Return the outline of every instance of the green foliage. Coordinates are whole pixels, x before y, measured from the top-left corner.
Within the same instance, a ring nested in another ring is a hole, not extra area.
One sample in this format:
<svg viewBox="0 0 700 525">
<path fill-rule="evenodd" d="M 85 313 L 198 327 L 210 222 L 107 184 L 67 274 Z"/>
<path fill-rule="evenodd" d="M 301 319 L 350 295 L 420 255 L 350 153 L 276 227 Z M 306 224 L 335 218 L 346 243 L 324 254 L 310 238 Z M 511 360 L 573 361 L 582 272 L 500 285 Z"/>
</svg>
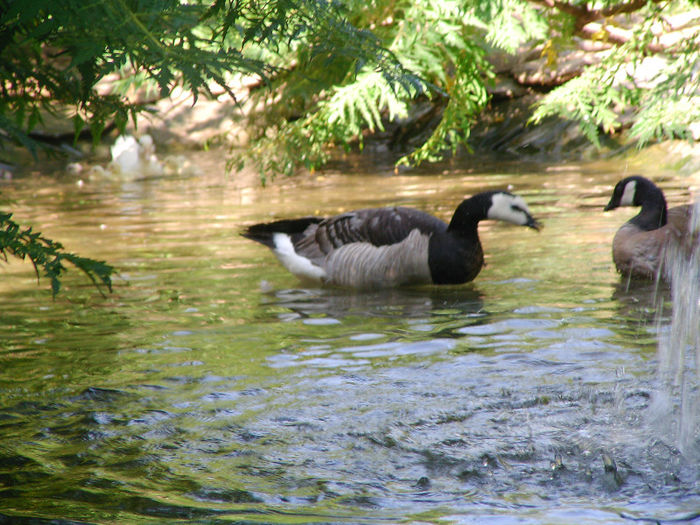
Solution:
<svg viewBox="0 0 700 525">
<path fill-rule="evenodd" d="M 247 106 L 256 109 L 250 116 L 250 146 L 231 160 L 237 166 L 252 162 L 264 176 L 294 172 L 300 165 L 312 170 L 327 161 L 330 147 L 363 147 L 369 134 L 413 127 L 423 127 L 398 146 L 404 165 L 432 161 L 466 143 L 473 122 L 489 103 L 488 86 L 494 77 L 493 56 L 544 43 L 547 59 L 555 64 L 558 50 L 572 47 L 573 38 L 612 39 L 605 28 L 612 17 L 634 12 L 633 32 L 625 42 L 615 42 L 605 60 L 551 92 L 535 110 L 534 123 L 552 114 L 577 120 L 587 137 L 598 143 L 600 132 L 612 132 L 631 122 L 631 134 L 642 143 L 664 136 L 686 136 L 688 125 L 697 120 L 698 52 L 696 38 L 657 51 L 657 33 L 670 9 L 687 9 L 693 2 L 632 1 L 603 0 L 598 2 L 531 0 L 215 0 L 100 0 L 0 0 L 0 140 L 11 140 L 33 150 L 37 147 L 28 134 L 40 124 L 43 115 L 71 108 L 76 133 L 88 127 L 96 141 L 110 124 L 122 128 L 146 108 L 126 96 L 135 88 L 146 86 L 163 97 L 177 85 L 207 97 L 217 85 L 231 95 L 234 75 L 260 78 L 260 86 Z M 667 61 L 656 77 L 640 85 L 635 73 L 654 52 Z M 593 21 L 602 21 L 601 35 L 583 34 L 583 27 Z M 417 108 L 431 104 L 431 118 L 423 122 Z M 110 93 L 95 89 L 104 78 L 110 78 Z"/>
<path fill-rule="evenodd" d="M 600 128 L 607 132 L 613 132 L 621 126 L 616 108 L 627 106 L 632 99 L 633 93 L 628 89 L 610 89 L 610 85 L 613 81 L 619 68 L 613 69 L 616 64 L 612 64 L 607 67 L 590 67 L 580 76 L 551 91 L 543 101 L 539 103 L 532 117 L 533 122 L 538 123 L 547 117 L 554 115 L 577 121 L 582 132 L 589 140 L 600 146 Z"/>
<path fill-rule="evenodd" d="M 417 164 L 424 161 L 438 160 L 447 147 L 454 152 L 458 145 L 465 143 L 472 123 L 488 101 L 485 83 L 491 75 L 490 67 L 485 58 L 484 49 L 476 44 L 474 37 L 481 33 L 484 25 L 475 10 L 462 7 L 459 2 L 414 2 L 407 14 L 405 25 L 397 35 L 392 45 L 401 50 L 400 56 L 405 57 L 409 64 L 433 85 L 439 88 L 438 94 L 447 101 L 439 124 L 423 145 L 400 160 L 401 164 Z M 483 16 L 491 16 L 484 11 Z"/>
<path fill-rule="evenodd" d="M 541 11 L 535 8 L 533 4 L 516 0 L 494 0 L 489 2 L 480 2 L 476 4 L 475 8 L 484 31 L 486 40 L 495 47 L 510 53 L 515 53 L 524 42 L 533 41 L 539 41 L 545 39 L 551 32 L 550 24 Z"/>
<path fill-rule="evenodd" d="M 599 146 L 601 133 L 617 132 L 629 122 L 629 136 L 641 147 L 650 141 L 676 137 L 690 138 L 689 126 L 700 121 L 700 50 L 693 39 L 660 48 L 657 30 L 665 25 L 664 16 L 669 14 L 664 7 L 650 4 L 640 11 L 642 23 L 635 26 L 628 40 L 614 47 L 600 63 L 587 67 L 582 74 L 548 93 L 536 107 L 531 121 L 538 123 L 548 116 L 557 116 L 576 121 L 587 138 Z M 608 37 L 604 28 L 602 39 Z"/>
<path fill-rule="evenodd" d="M 653 86 L 640 92 L 637 104 L 638 110 L 629 134 L 642 145 L 653 140 L 660 140 L 670 137 L 690 138 L 689 127 L 700 122 L 700 102 L 698 94 L 700 87 L 700 49 L 690 40 L 685 49 L 672 60 L 667 61 L 655 76 Z"/>
<path fill-rule="evenodd" d="M 406 69 L 396 69 L 403 74 L 393 77 L 378 73 L 376 64 L 359 61 L 341 65 L 343 69 L 330 73 L 326 63 L 289 50 L 298 65 L 295 69 L 273 80 L 273 95 L 261 93 L 265 111 L 251 120 L 254 127 L 252 147 L 238 153 L 237 162 L 252 161 L 262 173 L 289 173 L 302 165 L 311 170 L 327 161 L 327 148 L 339 145 L 348 148 L 355 143 L 362 148 L 365 134 L 384 130 L 388 122 L 399 123 L 413 119 L 412 109 L 418 96 L 430 99 L 440 114 L 439 124 L 428 131 L 426 139 L 414 149 L 404 145 L 409 151 L 398 161 L 403 164 L 417 164 L 438 159 L 466 143 L 471 125 L 489 101 L 486 85 L 493 77 L 492 67 L 485 56 L 493 46 L 510 52 L 527 39 L 545 37 L 546 26 L 538 11 L 524 0 L 506 0 L 465 2 L 454 0 L 427 0 L 378 2 L 346 2 L 345 16 L 361 27 L 372 27 L 381 44 Z M 335 46 L 348 46 L 341 38 Z M 301 38 L 299 49 L 306 49 Z M 405 70 L 413 72 L 415 76 L 407 76 Z"/>
<path fill-rule="evenodd" d="M 100 284 L 104 285 L 111 293 L 111 276 L 114 271 L 112 267 L 103 262 L 79 256 L 70 252 L 66 252 L 61 244 L 45 237 L 29 228 L 22 230 L 20 226 L 11 219 L 11 214 L 0 212 L 0 257 L 7 261 L 10 254 L 23 260 L 28 258 L 32 263 L 39 279 L 39 268 L 43 269 L 45 276 L 49 278 L 53 297 L 59 292 L 61 284 L 60 279 L 66 271 L 65 262 L 69 262 L 87 275 L 101 293 Z"/>
<path fill-rule="evenodd" d="M 73 107 L 76 132 L 88 125 L 96 141 L 110 122 L 121 128 L 145 108 L 124 98 L 124 90 L 99 95 L 94 88 L 100 80 L 112 75 L 138 75 L 138 83 L 148 83 L 165 96 L 178 84 L 195 93 L 211 94 L 211 85 L 218 85 L 234 97 L 229 81 L 233 73 L 259 76 L 264 82 L 281 73 L 292 48 L 301 49 L 318 63 L 345 63 L 358 70 L 370 63 L 391 83 L 406 87 L 417 82 L 369 32 L 356 29 L 340 16 L 336 4 L 320 0 L 279 0 L 266 2 L 225 0 L 196 0 L 184 3 L 179 0 L 107 0 L 96 2 L 77 0 L 0 0 L 0 125 L 8 138 L 35 149 L 27 134 L 40 123 L 42 112 L 54 113 L 65 107 Z M 122 90 L 130 87 L 130 83 L 123 83 Z"/>
</svg>

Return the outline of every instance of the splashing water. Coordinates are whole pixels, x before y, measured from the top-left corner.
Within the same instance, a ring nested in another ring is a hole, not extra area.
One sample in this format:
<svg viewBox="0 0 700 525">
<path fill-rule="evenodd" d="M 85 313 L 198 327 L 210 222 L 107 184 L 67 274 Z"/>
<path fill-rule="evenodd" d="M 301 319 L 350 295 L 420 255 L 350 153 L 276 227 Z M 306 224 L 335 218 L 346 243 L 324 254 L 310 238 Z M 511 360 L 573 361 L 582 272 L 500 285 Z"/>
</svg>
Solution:
<svg viewBox="0 0 700 525">
<path fill-rule="evenodd" d="M 659 337 L 658 353 L 659 361 L 659 387 L 650 406 L 652 422 L 660 436 L 678 448 L 683 455 L 691 459 L 700 457 L 700 394 L 697 389 L 700 376 L 700 243 L 696 242 L 690 248 L 676 244 L 670 246 L 665 255 L 665 277 L 671 283 L 672 305 L 671 325 Z M 690 223 L 690 239 L 696 238 L 700 233 L 700 201 L 694 205 Z"/>
</svg>

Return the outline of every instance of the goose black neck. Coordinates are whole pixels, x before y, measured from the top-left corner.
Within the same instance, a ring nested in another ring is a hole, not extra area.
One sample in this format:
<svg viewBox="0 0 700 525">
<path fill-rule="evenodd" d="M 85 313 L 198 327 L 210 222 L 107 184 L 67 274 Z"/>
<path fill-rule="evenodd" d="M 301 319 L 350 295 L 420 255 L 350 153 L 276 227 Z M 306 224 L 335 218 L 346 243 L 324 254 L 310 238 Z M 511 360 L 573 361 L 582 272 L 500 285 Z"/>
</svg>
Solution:
<svg viewBox="0 0 700 525">
<path fill-rule="evenodd" d="M 491 200 L 492 192 L 484 192 L 464 200 L 457 208 L 448 227 L 449 232 L 462 236 L 471 236 L 477 233 L 478 222 L 486 218 L 492 202 Z"/>
<path fill-rule="evenodd" d="M 437 284 L 459 284 L 473 280 L 479 272 L 483 264 L 483 252 L 478 235 L 478 222 L 487 217 L 488 211 L 492 203 L 491 197 L 493 192 L 478 194 L 465 200 L 458 206 L 446 231 L 434 234 L 430 237 L 428 262 L 433 282 Z"/>
<path fill-rule="evenodd" d="M 629 221 L 644 230 L 649 231 L 663 227 L 667 222 L 667 206 L 665 198 L 662 191 L 652 183 L 642 184 L 637 187 L 636 200 L 641 207 L 640 213 Z"/>
<path fill-rule="evenodd" d="M 473 280 L 479 272 L 483 264 L 483 251 L 479 240 L 476 226 L 470 234 L 461 231 L 457 233 L 449 231 L 433 234 L 429 241 L 428 262 L 432 280 L 436 284 L 461 284 Z"/>
</svg>

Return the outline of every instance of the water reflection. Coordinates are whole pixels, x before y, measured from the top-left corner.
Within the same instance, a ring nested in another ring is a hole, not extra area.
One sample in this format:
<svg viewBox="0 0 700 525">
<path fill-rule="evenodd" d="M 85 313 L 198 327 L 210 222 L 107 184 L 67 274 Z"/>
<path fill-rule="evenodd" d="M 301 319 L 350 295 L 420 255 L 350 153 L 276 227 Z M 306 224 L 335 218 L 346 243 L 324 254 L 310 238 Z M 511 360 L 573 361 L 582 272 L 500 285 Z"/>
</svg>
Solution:
<svg viewBox="0 0 700 525">
<path fill-rule="evenodd" d="M 291 311 L 284 316 L 284 321 L 299 318 L 312 318 L 324 315 L 331 318 L 351 315 L 371 317 L 402 318 L 413 318 L 425 316 L 438 310 L 455 315 L 463 315 L 478 314 L 483 307 L 483 295 L 479 290 L 471 286 L 458 287 L 429 287 L 389 289 L 358 293 L 351 290 L 333 289 L 286 289 L 269 292 L 270 304 L 274 304 Z"/>
<path fill-rule="evenodd" d="M 630 522 L 628 518 L 676 519 L 699 508 L 697 467 L 676 440 L 663 438 L 663 427 L 646 424 L 657 389 L 657 325 L 666 331 L 676 308 L 674 290 L 621 283 L 611 267 L 610 242 L 621 218 L 599 214 L 618 175 L 612 166 L 582 167 L 565 171 L 502 169 L 493 174 L 458 172 L 399 176 L 322 174 L 325 179 L 245 191 L 215 176 L 78 185 L 51 180 L 37 196 L 31 184 L 9 187 L 22 219 L 77 251 L 109 260 L 121 270 L 116 293 L 104 301 L 76 276 L 68 278 L 65 293 L 52 303 L 27 268 L 11 264 L 0 287 L 0 489 L 0 520 L 59 519 L 94 522 L 231 521 L 302 522 L 492 521 L 508 523 Z M 445 216 L 464 194 L 513 183 L 547 224 L 536 238 L 485 223 L 481 235 L 489 260 L 476 282 L 463 287 L 391 289 L 373 293 L 301 288 L 266 251 L 237 238 L 242 224 L 267 220 L 275 209 L 291 216 L 308 213 L 311 202 L 324 214 L 376 204 L 406 204 Z M 668 390 L 672 403 L 680 399 L 677 390 Z M 667 424 L 679 421 L 676 406 Z"/>
</svg>

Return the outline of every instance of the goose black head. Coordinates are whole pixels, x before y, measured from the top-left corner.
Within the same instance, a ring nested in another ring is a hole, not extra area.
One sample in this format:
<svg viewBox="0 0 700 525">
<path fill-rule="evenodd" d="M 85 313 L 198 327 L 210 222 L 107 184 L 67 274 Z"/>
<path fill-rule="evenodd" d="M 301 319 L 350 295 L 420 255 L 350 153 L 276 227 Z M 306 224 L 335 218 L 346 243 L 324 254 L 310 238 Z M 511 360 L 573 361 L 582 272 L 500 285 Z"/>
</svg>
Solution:
<svg viewBox="0 0 700 525">
<path fill-rule="evenodd" d="M 609 203 L 605 206 L 604 211 L 609 211 L 622 206 L 642 206 L 647 201 L 653 201 L 658 202 L 662 200 L 665 206 L 665 201 L 662 191 L 650 180 L 638 175 L 633 175 L 620 180 L 615 187 Z"/>
<path fill-rule="evenodd" d="M 624 206 L 642 206 L 639 214 L 629 221 L 646 231 L 664 226 L 667 222 L 667 207 L 665 198 L 661 189 L 648 179 L 638 175 L 634 175 L 623 179 L 616 184 L 611 198 L 603 211 L 609 211 Z"/>
</svg>

